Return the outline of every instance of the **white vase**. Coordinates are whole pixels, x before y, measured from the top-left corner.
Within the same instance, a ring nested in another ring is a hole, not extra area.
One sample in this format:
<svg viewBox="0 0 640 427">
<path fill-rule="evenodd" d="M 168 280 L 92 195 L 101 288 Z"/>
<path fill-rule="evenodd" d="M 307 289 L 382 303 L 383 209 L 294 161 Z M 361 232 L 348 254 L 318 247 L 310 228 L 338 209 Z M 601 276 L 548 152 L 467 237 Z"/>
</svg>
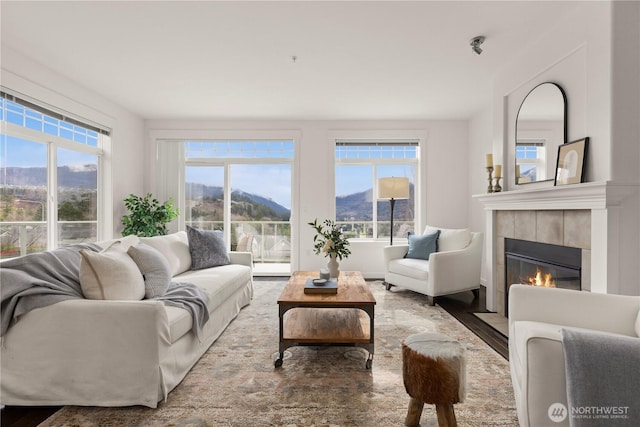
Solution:
<svg viewBox="0 0 640 427">
<path fill-rule="evenodd" d="M 335 254 L 330 254 L 330 258 L 327 264 L 327 269 L 328 267 L 329 271 L 330 278 L 338 278 L 340 272 L 339 269 L 339 263 Z"/>
</svg>

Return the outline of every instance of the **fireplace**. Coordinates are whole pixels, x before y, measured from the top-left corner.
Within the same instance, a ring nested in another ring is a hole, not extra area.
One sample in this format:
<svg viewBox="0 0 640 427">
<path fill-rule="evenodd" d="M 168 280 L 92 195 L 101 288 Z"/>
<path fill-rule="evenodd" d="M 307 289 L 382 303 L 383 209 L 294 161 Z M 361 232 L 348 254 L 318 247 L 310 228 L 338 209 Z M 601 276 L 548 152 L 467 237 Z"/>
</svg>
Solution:
<svg viewBox="0 0 640 427">
<path fill-rule="evenodd" d="M 508 291 L 511 284 L 522 284 L 538 286 L 554 287 L 581 291 L 582 250 L 578 248 L 549 244 L 509 238 L 505 238 L 505 296 L 505 315 L 508 315 Z"/>
</svg>

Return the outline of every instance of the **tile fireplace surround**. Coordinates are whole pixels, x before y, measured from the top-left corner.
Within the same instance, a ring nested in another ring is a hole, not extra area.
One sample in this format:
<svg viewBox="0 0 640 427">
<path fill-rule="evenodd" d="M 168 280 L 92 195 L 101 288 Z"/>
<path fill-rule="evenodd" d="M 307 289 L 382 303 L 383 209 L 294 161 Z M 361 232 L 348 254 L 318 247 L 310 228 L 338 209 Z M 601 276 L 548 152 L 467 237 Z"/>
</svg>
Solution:
<svg viewBox="0 0 640 427">
<path fill-rule="evenodd" d="M 638 231 L 638 186 L 615 184 L 608 182 L 596 182 L 554 187 L 536 188 L 472 196 L 484 206 L 486 214 L 484 276 L 487 293 L 487 309 L 504 315 L 505 289 L 504 238 L 510 238 L 575 247 L 582 249 L 582 290 L 594 292 L 635 295 L 639 293 L 637 260 L 640 255 L 637 241 Z"/>
</svg>

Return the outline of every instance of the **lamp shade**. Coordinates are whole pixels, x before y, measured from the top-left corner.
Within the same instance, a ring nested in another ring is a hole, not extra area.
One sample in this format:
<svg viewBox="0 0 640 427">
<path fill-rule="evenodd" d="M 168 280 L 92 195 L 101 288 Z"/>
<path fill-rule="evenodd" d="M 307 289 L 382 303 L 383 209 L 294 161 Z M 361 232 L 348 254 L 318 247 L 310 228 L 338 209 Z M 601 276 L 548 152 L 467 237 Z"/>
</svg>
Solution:
<svg viewBox="0 0 640 427">
<path fill-rule="evenodd" d="M 409 179 L 401 177 L 387 177 L 378 179 L 378 199 L 409 199 Z"/>
</svg>

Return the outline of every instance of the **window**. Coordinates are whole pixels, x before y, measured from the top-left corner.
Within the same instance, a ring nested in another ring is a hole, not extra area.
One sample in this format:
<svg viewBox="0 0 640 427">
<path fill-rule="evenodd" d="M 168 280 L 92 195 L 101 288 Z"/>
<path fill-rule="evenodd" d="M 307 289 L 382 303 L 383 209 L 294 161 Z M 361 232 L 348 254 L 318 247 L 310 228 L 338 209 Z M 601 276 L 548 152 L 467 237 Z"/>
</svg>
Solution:
<svg viewBox="0 0 640 427">
<path fill-rule="evenodd" d="M 232 250 L 252 252 L 258 272 L 266 264 L 290 264 L 291 234 L 292 169 L 294 154 L 294 141 L 271 141 L 259 140 L 255 141 L 184 141 L 185 165 L 185 198 L 184 202 L 185 224 L 200 228 L 223 230 Z"/>
<path fill-rule="evenodd" d="M 546 153 L 545 140 L 518 140 L 516 144 L 516 162 L 520 167 L 520 175 L 518 179 L 519 183 L 533 182 L 546 179 L 546 172 L 545 165 Z"/>
<path fill-rule="evenodd" d="M 109 137 L 107 131 L 43 108 L 33 103 L 2 93 L 0 99 L 0 118 L 2 125 L 0 136 L 0 257 L 5 258 L 13 257 L 73 243 L 97 241 L 98 232 L 100 159 L 102 155 L 101 147 Z"/>
<path fill-rule="evenodd" d="M 343 141 L 337 140 L 335 148 L 336 169 L 335 176 L 336 210 L 335 215 L 337 223 L 342 225 L 345 235 L 354 238 L 379 238 L 390 237 L 390 204 L 388 200 L 376 200 L 378 179 L 385 177 L 407 177 L 410 183 L 410 197 L 406 200 L 397 200 L 394 209 L 394 237 L 406 238 L 408 232 L 413 231 L 415 226 L 416 198 L 415 200 L 418 167 L 419 147 L 417 141 Z"/>
</svg>

